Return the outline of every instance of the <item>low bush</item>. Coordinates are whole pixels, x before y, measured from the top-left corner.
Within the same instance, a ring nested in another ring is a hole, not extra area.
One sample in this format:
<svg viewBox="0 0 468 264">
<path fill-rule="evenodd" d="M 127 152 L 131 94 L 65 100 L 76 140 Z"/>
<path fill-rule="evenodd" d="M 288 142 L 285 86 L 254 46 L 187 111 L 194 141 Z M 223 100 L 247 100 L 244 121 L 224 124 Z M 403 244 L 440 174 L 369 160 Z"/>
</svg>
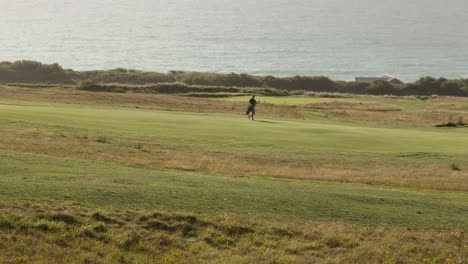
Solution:
<svg viewBox="0 0 468 264">
<path fill-rule="evenodd" d="M 12 62 L 0 62 L 0 82 L 5 83 L 71 83 L 73 76 L 73 72 L 68 70 L 64 70 L 60 65 L 56 63 L 52 64 L 44 64 L 40 62 L 24 60 L 20 61 Z"/>
<path fill-rule="evenodd" d="M 81 82 L 79 86 L 81 90 L 104 92 L 117 92 L 140 91 L 133 86 L 138 85 L 147 92 L 162 93 L 177 93 L 202 92 L 198 90 L 203 88 L 205 93 L 238 92 L 243 88 L 255 87 L 262 90 L 264 95 L 281 95 L 288 91 L 340 93 L 382 95 L 394 95 L 403 96 L 410 95 L 429 96 L 433 95 L 452 96 L 468 96 L 468 79 L 449 80 L 444 78 L 423 77 L 414 82 L 405 84 L 393 84 L 382 81 L 378 81 L 371 83 L 364 83 L 340 81 L 335 81 L 323 76 L 296 76 L 290 77 L 256 76 L 243 73 L 239 74 L 235 73 L 213 73 L 174 71 L 166 73 L 139 71 L 119 68 L 110 70 L 90 71 L 76 71 L 63 69 L 59 64 L 45 64 L 33 61 L 17 61 L 15 62 L 0 62 L 0 83 L 24 83 L 28 84 L 35 83 L 57 83 L 64 84 Z"/>
</svg>

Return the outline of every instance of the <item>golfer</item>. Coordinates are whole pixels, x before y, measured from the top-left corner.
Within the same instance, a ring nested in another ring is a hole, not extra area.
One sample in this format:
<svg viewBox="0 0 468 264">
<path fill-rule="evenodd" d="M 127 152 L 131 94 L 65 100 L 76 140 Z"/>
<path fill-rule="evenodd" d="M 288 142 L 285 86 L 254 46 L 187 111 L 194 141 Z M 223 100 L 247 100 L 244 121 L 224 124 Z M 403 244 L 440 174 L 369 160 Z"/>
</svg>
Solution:
<svg viewBox="0 0 468 264">
<path fill-rule="evenodd" d="M 254 120 L 255 110 L 256 104 L 257 104 L 261 101 L 256 101 L 255 99 L 255 95 L 253 95 L 251 99 L 249 101 L 249 106 L 247 110 L 246 115 L 248 115 L 248 118 Z"/>
</svg>

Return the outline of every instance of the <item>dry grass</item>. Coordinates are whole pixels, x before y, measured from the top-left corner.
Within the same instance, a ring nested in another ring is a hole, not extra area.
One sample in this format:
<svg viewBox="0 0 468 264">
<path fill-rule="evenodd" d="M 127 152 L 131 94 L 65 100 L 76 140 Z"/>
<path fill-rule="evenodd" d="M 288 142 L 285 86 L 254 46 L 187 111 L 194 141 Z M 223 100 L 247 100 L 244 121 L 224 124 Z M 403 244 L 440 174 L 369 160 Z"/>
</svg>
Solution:
<svg viewBox="0 0 468 264">
<path fill-rule="evenodd" d="M 329 118 L 334 118 L 344 120 L 353 120 L 370 122 L 375 123 L 381 123 L 407 125 L 418 126 L 432 126 L 450 121 L 455 121 L 460 116 L 467 115 L 468 112 L 461 111 L 462 107 L 454 107 L 454 104 L 447 104 L 446 101 L 454 100 L 458 101 L 462 100 L 460 104 L 464 104 L 468 103 L 468 99 L 450 98 L 436 99 L 432 99 L 418 111 L 408 111 L 404 109 L 410 99 L 405 100 L 403 99 L 396 100 L 392 103 L 376 102 L 352 102 L 345 100 L 337 100 L 333 102 L 327 102 L 310 104 L 301 106 L 300 109 L 308 111 L 318 111 L 326 113 Z"/>
<path fill-rule="evenodd" d="M 413 231 L 399 228 L 373 227 L 334 223 L 299 222 L 283 223 L 257 219 L 244 219 L 232 214 L 222 214 L 211 216 L 195 216 L 185 213 L 172 213 L 138 210 L 117 210 L 98 211 L 88 208 L 66 205 L 52 205 L 21 203 L 2 203 L 0 205 L 0 263 L 219 263 L 227 260 L 231 263 L 425 263 L 463 263 L 468 260 L 466 234 L 462 231 Z"/>
<path fill-rule="evenodd" d="M 338 110 L 334 109 L 329 111 L 330 116 L 339 117 L 339 118 L 372 122 L 382 123 L 397 124 L 409 124 L 413 126 L 428 126 L 432 127 L 438 124 L 446 123 L 451 118 L 449 117 L 464 115 L 460 113 L 440 112 L 429 111 L 427 112 L 396 112 L 374 111 L 361 111 L 352 109 L 344 110 Z"/>
<path fill-rule="evenodd" d="M 321 110 L 325 110 L 329 111 L 334 110 L 347 110 L 352 109 L 357 111 L 374 112 L 384 112 L 401 111 L 402 109 L 398 104 L 394 104 L 374 102 L 355 102 L 345 101 L 335 100 L 337 101 L 329 102 L 317 103 L 302 105 L 301 107 L 306 109 Z"/>
<path fill-rule="evenodd" d="M 373 159 L 371 163 L 367 158 L 350 157 L 344 156 L 284 154 L 278 153 L 266 156 L 253 153 L 236 153 L 235 151 L 202 149 L 193 149 L 185 145 L 177 145 L 166 142 L 138 142 L 131 139 L 105 137 L 106 143 L 101 143 L 99 139 L 85 135 L 56 133 L 33 128 L 20 130 L 6 129 L 0 129 L 3 136 L 0 139 L 0 149 L 76 159 L 91 159 L 115 162 L 130 165 L 159 166 L 170 168 L 236 176 L 255 175 L 354 183 L 378 184 L 393 186 L 443 190 L 468 191 L 468 170 L 457 171 L 451 170 L 450 164 L 445 164 L 398 159 Z"/>
</svg>

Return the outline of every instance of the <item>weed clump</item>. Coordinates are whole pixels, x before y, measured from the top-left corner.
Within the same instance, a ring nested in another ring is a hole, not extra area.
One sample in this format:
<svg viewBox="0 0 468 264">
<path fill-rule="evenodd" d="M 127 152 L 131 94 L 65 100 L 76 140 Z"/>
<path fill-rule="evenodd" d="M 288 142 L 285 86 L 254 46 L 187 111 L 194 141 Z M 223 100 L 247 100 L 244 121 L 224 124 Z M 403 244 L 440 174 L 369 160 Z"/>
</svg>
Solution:
<svg viewBox="0 0 468 264">
<path fill-rule="evenodd" d="M 92 215 L 92 219 L 98 221 L 104 222 L 107 223 L 111 223 L 116 222 L 113 219 L 105 215 L 101 212 L 96 212 Z"/>
<path fill-rule="evenodd" d="M 35 228 L 44 232 L 58 232 L 62 230 L 63 230 L 63 223 L 59 223 L 47 220 L 42 220 L 33 226 L 35 227 Z"/>
<path fill-rule="evenodd" d="M 197 217 L 190 215 L 178 215 L 174 217 L 174 220 L 179 221 L 187 222 L 191 224 L 194 224 L 198 222 L 198 221 Z"/>
<path fill-rule="evenodd" d="M 156 220 L 152 220 L 147 222 L 146 228 L 152 230 L 172 231 L 174 231 L 174 227 L 168 225 L 160 221 Z"/>
<path fill-rule="evenodd" d="M 226 233 L 230 236 L 239 236 L 247 234 L 254 233 L 254 231 L 252 228 L 241 226 L 230 226 L 225 229 Z"/>
<path fill-rule="evenodd" d="M 99 233 L 103 233 L 107 232 L 108 228 L 107 230 L 107 227 L 101 224 L 96 226 L 95 225 L 92 229 L 94 232 Z"/>
<path fill-rule="evenodd" d="M 135 250 L 139 245 L 141 241 L 141 236 L 135 233 L 131 234 L 130 234 L 128 238 L 124 240 L 124 241 L 122 244 L 122 248 L 123 248 L 127 251 Z"/>
<path fill-rule="evenodd" d="M 14 229 L 14 223 L 11 221 L 7 219 L 0 219 L 0 230 L 10 230 Z"/>
<path fill-rule="evenodd" d="M 69 225 L 78 224 L 79 222 L 74 216 L 67 214 L 63 213 L 60 213 L 49 216 L 51 217 L 48 218 L 53 221 L 62 222 Z"/>
<path fill-rule="evenodd" d="M 138 143 L 134 145 L 135 149 L 142 150 L 143 148 L 143 144 L 142 143 Z"/>
<path fill-rule="evenodd" d="M 462 170 L 460 166 L 459 165 L 459 164 L 452 163 L 450 166 L 451 169 L 455 171 L 461 171 Z"/>
<path fill-rule="evenodd" d="M 227 249 L 235 245 L 235 243 L 233 240 L 226 236 L 222 233 L 216 230 L 213 230 L 206 235 L 203 240 L 204 241 L 209 245 L 214 248 L 221 249 Z"/>
<path fill-rule="evenodd" d="M 335 248 L 340 247 L 344 245 L 344 243 L 341 239 L 336 236 L 332 235 L 331 235 L 324 237 L 322 241 L 325 245 L 331 248 Z"/>
<path fill-rule="evenodd" d="M 355 248 L 359 244 L 357 240 L 349 238 L 350 237 L 341 237 L 337 235 L 333 234 L 331 234 L 322 238 L 321 242 L 328 247 L 333 249 L 334 248 L 339 248 L 337 247 L 346 248 Z"/>
<path fill-rule="evenodd" d="M 103 136 L 99 136 L 96 140 L 96 142 L 106 144 L 104 143 L 108 143 L 108 141 L 107 137 Z"/>
</svg>

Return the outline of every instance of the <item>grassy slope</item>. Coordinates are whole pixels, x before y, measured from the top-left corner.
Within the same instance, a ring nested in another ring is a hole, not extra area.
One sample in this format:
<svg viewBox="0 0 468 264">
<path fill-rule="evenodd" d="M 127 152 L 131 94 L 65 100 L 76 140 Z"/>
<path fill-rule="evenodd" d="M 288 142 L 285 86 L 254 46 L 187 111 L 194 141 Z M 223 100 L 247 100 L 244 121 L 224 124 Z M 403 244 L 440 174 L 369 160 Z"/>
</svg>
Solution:
<svg viewBox="0 0 468 264">
<path fill-rule="evenodd" d="M 326 179 L 350 182 L 373 183 L 436 189 L 467 190 L 468 183 L 464 172 L 452 172 L 449 164 L 456 163 L 463 167 L 467 165 L 468 134 L 462 129 L 448 129 L 400 127 L 396 128 L 366 126 L 359 124 L 321 122 L 322 119 L 305 120 L 289 119 L 265 119 L 255 122 L 248 122 L 242 117 L 233 115 L 150 111 L 137 109 L 82 106 L 28 102 L 20 103 L 9 101 L 0 105 L 5 136 L 3 145 L 5 149 L 16 150 L 22 145 L 23 151 L 76 157 L 72 152 L 80 148 L 89 149 L 88 155 L 95 157 L 118 155 L 120 160 L 128 161 L 127 156 L 149 163 L 155 162 L 167 166 L 167 160 L 173 160 L 182 166 L 173 165 L 169 167 L 200 170 L 207 163 L 206 171 L 242 175 L 246 174 L 299 178 Z M 150 150 L 161 154 L 128 154 L 128 142 L 138 142 L 152 146 Z M 105 147 L 92 145 L 92 139 L 103 135 L 114 143 Z M 10 137 L 17 132 L 24 135 L 23 143 L 16 137 Z M 39 148 L 46 140 L 49 148 Z M 89 137 L 86 143 L 76 138 Z M 54 153 L 47 153 L 57 148 Z"/>
<path fill-rule="evenodd" d="M 464 221 L 468 216 L 468 197 L 466 193 L 458 193 L 393 189 L 351 184 L 327 183 L 311 181 L 282 179 L 272 179 L 261 177 L 245 177 L 235 178 L 169 170 L 130 167 L 98 162 L 55 159 L 41 156 L 5 152 L 1 153 L 1 173 L 8 176 L 2 178 L 0 192 L 2 200 L 20 199 L 26 201 L 76 202 L 83 205 L 125 208 L 158 209 L 207 214 L 225 212 L 232 212 L 249 217 L 271 218 L 278 219 L 326 220 L 373 225 L 389 225 L 420 229 L 429 228 L 441 229 L 456 228 L 468 228 L 468 224 Z"/>
<path fill-rule="evenodd" d="M 321 166 L 322 160 L 333 158 L 334 166 L 348 165 L 340 159 L 358 159 L 361 165 L 372 167 L 371 163 L 390 159 L 397 163 L 391 174 L 403 164 L 439 164 L 447 166 L 446 177 L 452 175 L 448 167 L 449 162 L 459 161 L 463 167 L 467 158 L 468 136 L 464 130 L 412 128 L 367 127 L 359 124 L 320 123 L 321 119 L 313 120 L 265 119 L 260 122 L 250 122 L 236 115 L 169 112 L 113 107 L 55 104 L 8 100 L 0 103 L 0 122 L 4 140 L 0 145 L 0 196 L 4 204 L 36 202 L 43 204 L 77 206 L 113 211 L 132 209 L 175 211 L 200 215 L 208 218 L 221 214 L 232 214 L 241 219 L 284 222 L 330 221 L 368 226 L 404 227 L 418 230 L 441 229 L 448 234 L 455 229 L 467 230 L 468 197 L 465 192 L 418 190 L 405 188 L 261 177 L 255 175 L 270 175 L 271 171 L 261 173 L 264 168 L 282 169 L 276 162 L 292 164 L 291 171 L 299 158 L 301 163 Z M 133 159 L 158 160 L 171 158 L 171 154 L 181 152 L 193 163 L 201 163 L 203 158 L 225 163 L 230 159 L 215 160 L 227 153 L 233 157 L 245 155 L 255 160 L 258 156 L 273 160 L 247 174 L 240 170 L 238 164 L 225 164 L 225 169 L 205 171 L 197 167 L 189 167 L 190 171 L 163 169 L 157 164 L 134 162 Z M 397 246 L 406 260 L 422 260 L 423 256 Z M 462 191 L 466 185 L 465 173 L 455 177 Z M 452 253 L 426 252 L 427 256 L 453 257 L 454 248 Z M 302 257 L 287 259 L 306 263 L 311 254 L 305 250 Z M 355 252 L 354 247 L 329 254 L 341 255 Z M 103 158 L 115 153 L 130 157 L 126 159 Z M 105 136 L 109 143 L 96 143 L 95 138 Z M 384 253 L 380 253 L 372 262 L 381 262 Z M 258 261 L 262 259 L 240 259 L 239 262 Z M 317 261 L 327 259 L 324 255 L 317 256 Z M 142 143 L 144 148 L 135 147 L 134 143 Z M 364 257 L 354 253 L 354 260 Z M 22 249 L 26 255 L 35 253 Z M 358 172 L 365 174 L 365 167 Z M 431 175 L 420 175 L 422 179 Z M 386 241 L 393 245 L 397 241 Z M 239 256 L 246 254 L 238 251 Z"/>
</svg>

